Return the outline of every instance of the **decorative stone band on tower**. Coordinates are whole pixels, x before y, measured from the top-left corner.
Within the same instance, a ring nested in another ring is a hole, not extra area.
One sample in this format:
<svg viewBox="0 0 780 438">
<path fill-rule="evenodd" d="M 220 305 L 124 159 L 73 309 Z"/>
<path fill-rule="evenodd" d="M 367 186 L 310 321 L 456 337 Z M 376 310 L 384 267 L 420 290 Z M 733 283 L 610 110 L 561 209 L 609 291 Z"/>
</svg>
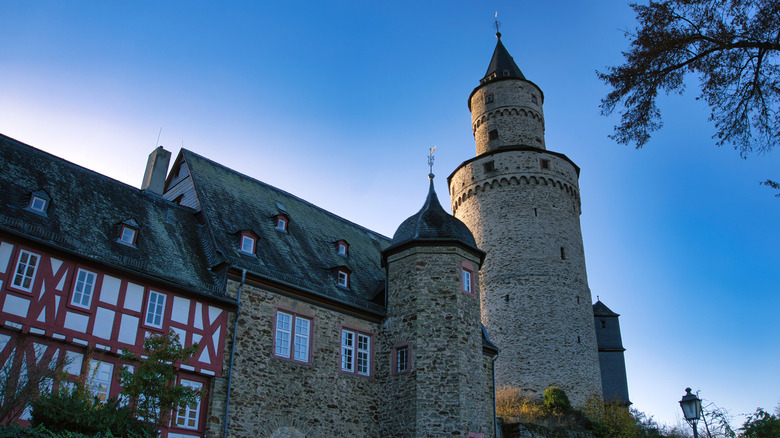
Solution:
<svg viewBox="0 0 780 438">
<path fill-rule="evenodd" d="M 547 386 L 557 386 L 565 390 L 574 405 L 582 405 L 588 397 L 602 393 L 596 336 L 594 331 L 591 295 L 588 287 L 580 225 L 579 168 L 565 155 L 545 149 L 541 90 L 524 77 L 499 39 L 488 71 L 469 99 L 476 142 L 477 156 L 461 164 L 448 179 L 454 216 L 466 224 L 473 234 L 478 247 L 487 253 L 479 277 L 483 322 L 492 340 L 502 350 L 496 362 L 496 385 L 516 387 L 540 397 Z"/>
</svg>

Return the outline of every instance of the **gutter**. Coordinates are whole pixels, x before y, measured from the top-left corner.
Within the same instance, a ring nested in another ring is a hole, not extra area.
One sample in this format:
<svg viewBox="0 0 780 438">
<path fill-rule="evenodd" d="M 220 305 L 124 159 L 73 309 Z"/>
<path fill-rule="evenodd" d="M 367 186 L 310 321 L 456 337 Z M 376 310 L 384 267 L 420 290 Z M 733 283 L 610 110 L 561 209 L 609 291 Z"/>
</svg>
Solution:
<svg viewBox="0 0 780 438">
<path fill-rule="evenodd" d="M 226 397 L 224 422 L 223 433 L 223 438 L 227 438 L 227 435 L 229 416 L 230 396 L 231 392 L 234 359 L 236 348 L 236 341 L 239 317 L 241 312 L 241 296 L 242 288 L 245 282 L 246 276 L 246 270 L 243 268 L 242 273 L 241 283 L 239 284 L 237 298 L 237 305 L 234 325 L 233 329 L 231 350 L 230 363 L 228 373 L 228 383 Z"/>
</svg>

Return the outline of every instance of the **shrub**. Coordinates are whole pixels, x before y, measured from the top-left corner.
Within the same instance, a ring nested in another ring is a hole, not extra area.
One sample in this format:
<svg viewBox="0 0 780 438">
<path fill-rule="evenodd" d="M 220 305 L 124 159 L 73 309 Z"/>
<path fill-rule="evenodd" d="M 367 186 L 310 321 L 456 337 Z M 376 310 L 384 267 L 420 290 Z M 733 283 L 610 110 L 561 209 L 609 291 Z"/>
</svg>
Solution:
<svg viewBox="0 0 780 438">
<path fill-rule="evenodd" d="M 557 411 L 563 413 L 571 411 L 572 408 L 568 397 L 563 390 L 555 386 L 549 386 L 544 392 L 543 404 L 546 409 L 553 412 Z"/>
</svg>

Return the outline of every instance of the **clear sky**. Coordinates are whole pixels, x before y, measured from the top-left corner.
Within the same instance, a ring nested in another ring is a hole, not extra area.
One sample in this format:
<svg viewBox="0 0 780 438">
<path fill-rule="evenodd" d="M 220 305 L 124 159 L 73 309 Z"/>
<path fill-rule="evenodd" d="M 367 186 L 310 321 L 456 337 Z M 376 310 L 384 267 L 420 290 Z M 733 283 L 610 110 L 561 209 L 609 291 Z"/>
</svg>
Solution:
<svg viewBox="0 0 780 438">
<path fill-rule="evenodd" d="M 0 129 L 2 133 L 129 184 L 139 187 L 149 152 L 159 143 L 175 155 L 182 146 L 289 192 L 390 237 L 400 222 L 420 209 L 427 191 L 427 150 L 437 145 L 435 169 L 439 198 L 448 205 L 446 178 L 461 162 L 476 155 L 466 99 L 485 71 L 495 46 L 493 14 L 498 9 L 504 43 L 527 78 L 543 89 L 547 148 L 567 155 L 581 167 L 582 227 L 591 292 L 620 315 L 633 406 L 669 425 L 680 421 L 678 402 L 687 385 L 736 416 L 754 411 L 757 406 L 772 410 L 780 403 L 780 272 L 778 265 L 780 200 L 758 181 L 780 177 L 779 152 L 742 160 L 732 148 L 715 148 L 707 108 L 695 99 L 695 80 L 684 95 L 660 99 L 665 126 L 642 151 L 619 145 L 606 138 L 617 119 L 599 116 L 599 100 L 608 92 L 594 71 L 622 62 L 620 52 L 629 46 L 623 31 L 636 25 L 628 5 L 614 0 L 541 2 L 497 1 L 351 1 L 285 2 L 0 0 Z"/>
</svg>

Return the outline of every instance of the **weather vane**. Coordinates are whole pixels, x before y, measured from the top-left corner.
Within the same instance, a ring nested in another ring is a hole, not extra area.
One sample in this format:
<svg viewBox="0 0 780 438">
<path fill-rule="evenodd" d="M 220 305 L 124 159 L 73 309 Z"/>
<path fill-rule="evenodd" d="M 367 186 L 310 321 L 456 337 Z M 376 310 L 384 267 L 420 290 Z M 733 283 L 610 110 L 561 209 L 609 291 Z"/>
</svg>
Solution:
<svg viewBox="0 0 780 438">
<path fill-rule="evenodd" d="M 433 176 L 433 171 L 432 171 L 434 160 L 434 153 L 436 149 L 436 145 L 434 147 L 429 149 L 428 163 L 429 167 L 429 176 Z"/>
<path fill-rule="evenodd" d="M 500 23 L 497 19 L 497 11 L 496 11 L 494 16 L 495 18 L 494 27 L 496 30 L 497 35 L 500 37 Z"/>
</svg>

